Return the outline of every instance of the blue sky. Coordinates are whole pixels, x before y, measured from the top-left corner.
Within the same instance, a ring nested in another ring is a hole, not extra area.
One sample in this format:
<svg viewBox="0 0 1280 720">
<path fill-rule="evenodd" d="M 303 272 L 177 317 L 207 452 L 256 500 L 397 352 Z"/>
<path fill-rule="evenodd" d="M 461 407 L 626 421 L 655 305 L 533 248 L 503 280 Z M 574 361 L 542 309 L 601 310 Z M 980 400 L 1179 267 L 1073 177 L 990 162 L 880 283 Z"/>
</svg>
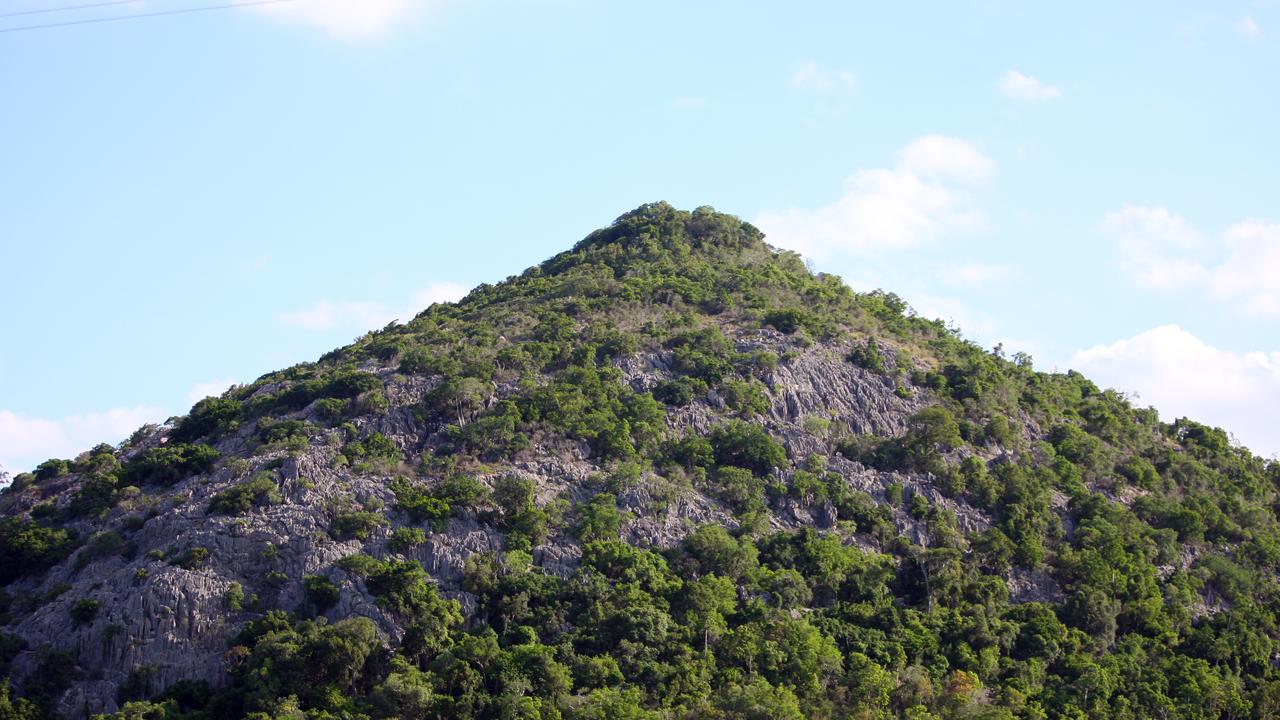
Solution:
<svg viewBox="0 0 1280 720">
<path fill-rule="evenodd" d="M 903 295 L 923 314 L 949 319 L 977 342 L 1028 351 L 1041 369 L 1074 367 L 1159 409 L 1167 420 L 1185 414 L 1226 428 L 1262 455 L 1280 452 L 1280 271 L 1280 94 L 1276 93 L 1280 7 L 1271 2 L 1086 3 L 1060 9 L 1032 3 L 665 2 L 394 0 L 311 0 L 157 17 L 143 15 L 216 3 L 185 0 L 151 0 L 84 10 L 0 17 L 0 29 L 126 15 L 133 19 L 0 34 L 0 465 L 15 472 L 182 412 L 200 395 L 318 355 L 465 288 L 520 272 L 639 204 L 662 198 L 685 209 L 707 204 L 755 222 L 779 245 L 803 251 L 818 269 L 839 274 L 859 290 L 883 287 Z M 66 0 L 5 0 L 0 15 L 83 4 Z"/>
</svg>

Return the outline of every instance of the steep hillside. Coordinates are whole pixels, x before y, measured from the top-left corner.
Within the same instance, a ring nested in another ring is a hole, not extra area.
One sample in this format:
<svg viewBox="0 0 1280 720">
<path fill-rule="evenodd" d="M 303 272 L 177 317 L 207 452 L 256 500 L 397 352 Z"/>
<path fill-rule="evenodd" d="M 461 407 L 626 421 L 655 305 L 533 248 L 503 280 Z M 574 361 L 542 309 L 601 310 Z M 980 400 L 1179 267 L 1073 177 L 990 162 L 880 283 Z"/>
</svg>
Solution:
<svg viewBox="0 0 1280 720">
<path fill-rule="evenodd" d="M 187 416 L 17 477 L 0 498 L 0 668 L 13 687 L 0 701 L 0 718 L 116 713 L 129 718 L 1085 718 L 1260 718 L 1280 715 L 1279 633 L 1280 469 L 1231 444 L 1225 432 L 1184 419 L 1170 425 L 1077 374 L 1036 373 L 1030 357 L 990 354 L 912 312 L 892 293 L 855 294 L 833 276 L 811 274 L 796 255 L 771 249 L 753 226 L 702 207 L 689 214 L 661 203 L 640 207 L 545 263 L 325 355 L 198 403 Z"/>
</svg>

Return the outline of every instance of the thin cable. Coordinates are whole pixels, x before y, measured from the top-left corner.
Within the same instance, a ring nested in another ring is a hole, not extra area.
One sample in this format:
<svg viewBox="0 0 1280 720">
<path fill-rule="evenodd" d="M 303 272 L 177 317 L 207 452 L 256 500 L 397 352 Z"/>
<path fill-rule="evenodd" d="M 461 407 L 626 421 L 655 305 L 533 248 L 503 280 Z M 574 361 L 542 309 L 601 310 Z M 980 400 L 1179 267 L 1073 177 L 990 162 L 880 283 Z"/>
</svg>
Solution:
<svg viewBox="0 0 1280 720">
<path fill-rule="evenodd" d="M 29 10 L 0 14 L 0 18 L 5 18 L 50 13 L 71 11 L 94 8 L 130 4 L 138 4 L 146 0 L 109 0 L 111 1 L 69 6 Z"/>
<path fill-rule="evenodd" d="M 150 17 L 166 16 L 243 7 L 260 6 L 300 1 L 298 0 L 253 0 L 248 2 L 233 3 L 155 12 L 71 21 L 0 29 L 0 33 L 5 33 L 99 23 L 129 20 Z"/>
</svg>

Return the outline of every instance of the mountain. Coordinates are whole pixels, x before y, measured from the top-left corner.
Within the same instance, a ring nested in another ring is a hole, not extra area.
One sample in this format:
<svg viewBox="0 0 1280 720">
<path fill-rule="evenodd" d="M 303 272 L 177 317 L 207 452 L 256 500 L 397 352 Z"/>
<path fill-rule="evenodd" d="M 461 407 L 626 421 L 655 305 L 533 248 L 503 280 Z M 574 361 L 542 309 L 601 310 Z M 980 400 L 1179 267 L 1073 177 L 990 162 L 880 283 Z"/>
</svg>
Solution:
<svg viewBox="0 0 1280 720">
<path fill-rule="evenodd" d="M 1230 443 L 1226 432 L 1184 419 L 1171 424 L 1079 375 L 1035 372 L 1031 357 L 987 352 L 888 293 L 856 294 L 834 276 L 810 273 L 797 255 L 772 249 L 754 226 L 704 207 L 688 213 L 660 203 L 643 206 L 540 265 L 304 363 L 197 403 L 188 415 L 18 476 L 0 497 L 0 669 L 12 686 L 0 698 L 0 717 L 237 718 L 536 718 L 593 719 L 918 718 L 1260 718 L 1280 716 L 1279 468 Z"/>
</svg>

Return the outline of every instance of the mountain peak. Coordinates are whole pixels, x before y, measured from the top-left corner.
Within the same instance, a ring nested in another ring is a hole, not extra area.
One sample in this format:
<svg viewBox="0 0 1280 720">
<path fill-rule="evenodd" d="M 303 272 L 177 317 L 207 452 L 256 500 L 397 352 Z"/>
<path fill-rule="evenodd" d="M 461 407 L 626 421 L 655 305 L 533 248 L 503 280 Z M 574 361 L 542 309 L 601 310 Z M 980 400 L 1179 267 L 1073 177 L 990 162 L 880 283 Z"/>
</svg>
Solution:
<svg viewBox="0 0 1280 720">
<path fill-rule="evenodd" d="M 633 249 L 655 242 L 668 248 L 681 244 L 696 248 L 715 246 L 744 249 L 763 246 L 763 233 L 748 223 L 732 215 L 717 212 L 711 206 L 701 206 L 691 212 L 676 209 L 664 200 L 646 204 L 620 216 L 608 227 L 593 232 L 575 246 L 575 251 L 612 244 L 617 244 Z"/>
<path fill-rule="evenodd" d="M 1185 420 L 1170 425 L 1075 373 L 1036 373 L 1029 357 L 988 353 L 882 291 L 858 295 L 833 276 L 811 274 L 797 254 L 769 248 L 759 230 L 731 215 L 654 203 L 637 208 L 543 264 L 335 351 L 200 402 L 172 425 L 142 428 L 121 447 L 101 445 L 73 460 L 51 459 L 0 493 L 0 675 L 12 679 L 14 696 L 0 686 L 0 717 L 232 718 L 671 718 L 1046 717 L 1235 717 L 1275 715 L 1280 553 L 1280 469 L 1231 444 L 1226 433 Z"/>
</svg>

